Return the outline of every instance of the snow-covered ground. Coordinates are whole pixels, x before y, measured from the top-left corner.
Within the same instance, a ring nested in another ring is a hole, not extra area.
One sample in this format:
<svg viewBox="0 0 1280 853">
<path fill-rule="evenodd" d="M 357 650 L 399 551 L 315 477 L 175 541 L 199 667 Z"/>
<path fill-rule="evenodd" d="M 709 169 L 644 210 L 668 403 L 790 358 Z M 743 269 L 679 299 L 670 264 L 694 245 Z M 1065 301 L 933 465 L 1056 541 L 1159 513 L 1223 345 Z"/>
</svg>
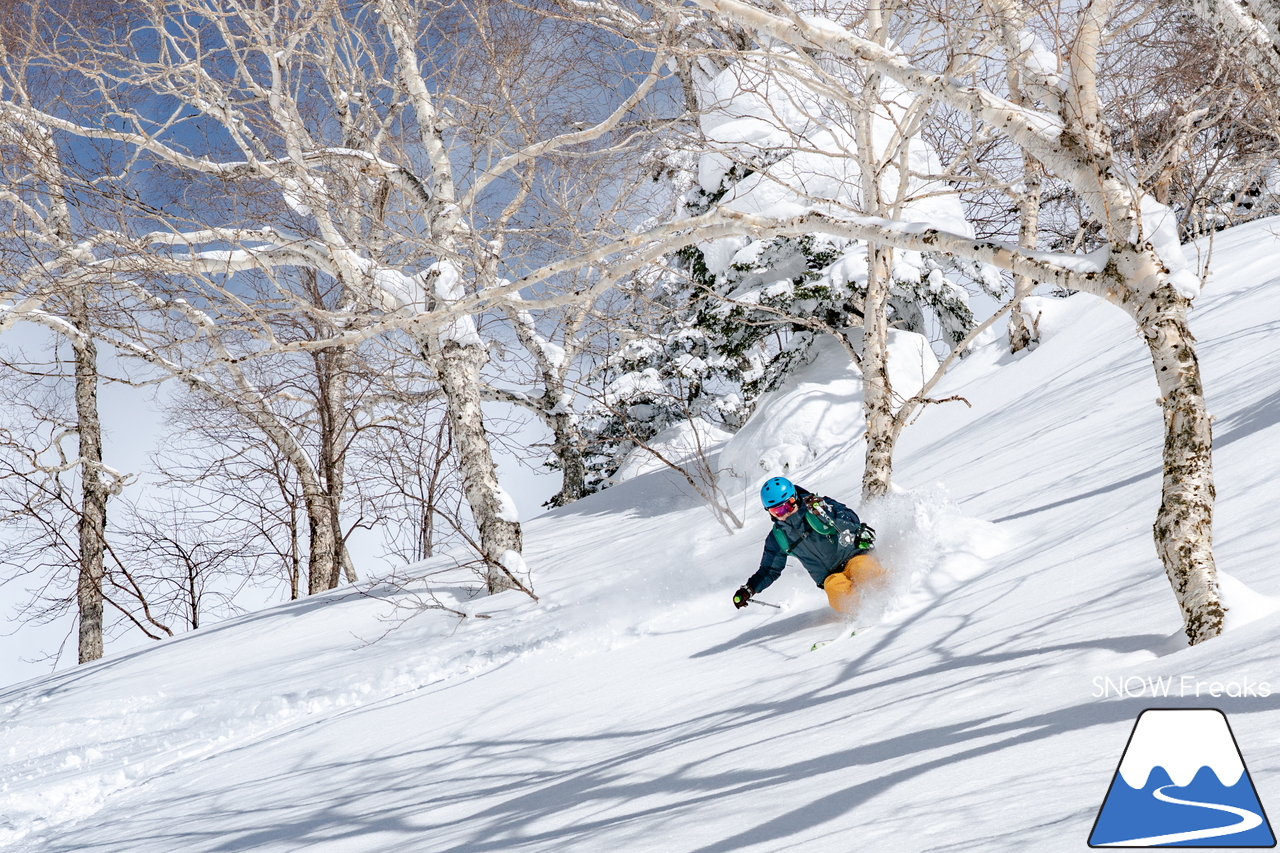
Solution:
<svg viewBox="0 0 1280 853">
<path fill-rule="evenodd" d="M 754 570 L 769 523 L 753 498 L 764 471 L 747 471 L 734 507 L 749 514 L 745 529 L 730 535 L 666 472 L 651 472 L 528 523 L 525 537 L 539 602 L 515 593 L 468 599 L 463 579 L 442 572 L 430 580 L 440 602 L 489 619 L 459 619 L 439 610 L 416 611 L 414 589 L 351 591 L 300 601 L 0 691 L 0 848 L 15 851 L 609 851 L 1082 851 L 1138 712 L 1147 707 L 1217 707 L 1226 712 L 1263 805 L 1280 810 L 1280 591 L 1274 568 L 1280 544 L 1280 389 L 1278 224 L 1264 221 L 1217 235 L 1212 276 L 1192 316 L 1216 430 L 1216 553 L 1232 615 L 1226 635 L 1190 650 L 1150 538 L 1160 487 L 1160 410 L 1147 352 L 1120 310 L 1084 296 L 1046 303 L 1041 347 L 1012 357 L 997 340 L 960 363 L 934 395 L 968 400 L 930 407 L 904 434 L 895 465 L 900 492 L 866 512 L 896 578 L 893 598 L 849 632 L 798 566 L 760 597 L 783 607 L 733 610 L 729 595 Z M 769 427 L 745 430 L 721 452 L 739 463 L 790 442 L 771 458 L 805 487 L 854 502 L 860 485 L 862 444 L 830 441 L 856 419 L 857 387 L 835 348 L 760 410 Z M 1171 677 L 1169 696 L 1116 695 L 1112 685 Z M 799 443 L 787 424 L 804 421 L 816 440 Z"/>
</svg>

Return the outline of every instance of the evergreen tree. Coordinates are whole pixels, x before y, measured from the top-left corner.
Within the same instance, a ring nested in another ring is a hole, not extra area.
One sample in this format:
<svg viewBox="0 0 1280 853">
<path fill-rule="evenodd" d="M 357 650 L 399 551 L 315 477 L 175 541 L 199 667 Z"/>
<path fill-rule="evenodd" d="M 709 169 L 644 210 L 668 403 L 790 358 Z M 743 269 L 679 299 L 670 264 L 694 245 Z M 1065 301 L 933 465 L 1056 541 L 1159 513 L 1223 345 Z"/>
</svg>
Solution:
<svg viewBox="0 0 1280 853">
<path fill-rule="evenodd" d="M 655 308 L 639 335 L 623 343 L 600 370 L 602 390 L 584 421 L 596 489 L 612 476 L 636 447 L 682 421 L 700 420 L 732 431 L 745 422 L 759 399 L 808 358 L 813 340 L 825 333 L 841 334 L 861 323 L 867 276 L 867 246 L 861 242 L 818 233 L 753 240 L 743 235 L 690 245 L 667 260 L 648 292 L 637 282 L 635 294 Z M 819 210 L 835 215 L 860 215 L 859 172 L 866 158 L 859 158 L 850 127 L 853 118 L 772 69 L 767 58 L 762 64 L 739 62 L 723 70 L 694 76 L 701 116 L 697 143 L 658 154 L 661 175 L 672 183 L 676 218 L 696 217 L 718 207 L 777 216 Z M 889 303 L 891 327 L 926 334 L 948 352 L 974 327 L 968 287 L 999 297 L 1006 287 L 994 269 L 938 253 L 896 252 Z M 900 217 L 971 233 L 955 194 L 940 183 L 915 177 L 942 171 L 932 150 L 917 134 L 906 141 L 912 172 Z M 887 133 L 912 100 L 893 91 L 888 108 L 873 117 Z M 845 338 L 851 348 L 860 346 L 856 334 Z"/>
</svg>

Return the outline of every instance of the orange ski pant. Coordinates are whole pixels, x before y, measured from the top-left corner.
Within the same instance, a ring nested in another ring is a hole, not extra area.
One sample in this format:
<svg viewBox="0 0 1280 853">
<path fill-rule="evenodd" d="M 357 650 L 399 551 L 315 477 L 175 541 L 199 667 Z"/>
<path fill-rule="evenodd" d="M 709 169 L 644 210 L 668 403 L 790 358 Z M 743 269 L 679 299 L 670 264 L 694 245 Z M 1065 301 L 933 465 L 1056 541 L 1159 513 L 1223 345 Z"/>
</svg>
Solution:
<svg viewBox="0 0 1280 853">
<path fill-rule="evenodd" d="M 843 571 L 831 574 L 825 579 L 823 586 L 832 608 L 842 613 L 851 614 L 856 612 L 860 603 L 863 591 L 870 587 L 881 583 L 885 580 L 886 572 L 874 555 L 870 553 L 864 553 L 855 556 L 846 563 Z"/>
</svg>

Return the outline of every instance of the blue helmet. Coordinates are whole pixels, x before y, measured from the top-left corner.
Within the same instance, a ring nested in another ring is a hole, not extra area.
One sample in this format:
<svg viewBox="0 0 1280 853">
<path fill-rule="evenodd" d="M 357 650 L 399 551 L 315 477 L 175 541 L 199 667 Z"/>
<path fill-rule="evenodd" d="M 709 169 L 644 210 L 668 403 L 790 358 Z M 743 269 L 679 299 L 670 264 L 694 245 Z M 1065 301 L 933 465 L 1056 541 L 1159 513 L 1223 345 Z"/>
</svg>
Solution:
<svg viewBox="0 0 1280 853">
<path fill-rule="evenodd" d="M 761 488 L 761 501 L 765 508 L 776 506 L 796 495 L 796 488 L 791 481 L 783 477 L 775 477 L 768 480 Z"/>
</svg>

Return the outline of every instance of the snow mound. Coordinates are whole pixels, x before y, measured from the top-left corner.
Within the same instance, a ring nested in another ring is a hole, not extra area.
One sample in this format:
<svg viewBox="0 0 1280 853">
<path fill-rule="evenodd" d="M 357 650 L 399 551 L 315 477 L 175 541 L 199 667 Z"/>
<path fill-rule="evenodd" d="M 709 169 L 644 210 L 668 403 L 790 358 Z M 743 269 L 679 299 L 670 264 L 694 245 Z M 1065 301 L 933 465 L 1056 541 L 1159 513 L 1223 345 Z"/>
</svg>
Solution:
<svg viewBox="0 0 1280 853">
<path fill-rule="evenodd" d="M 1231 631 L 1280 611 L 1280 597 L 1270 596 L 1257 593 L 1242 582 L 1219 569 L 1218 580 L 1222 601 L 1228 607 L 1223 631 Z"/>
</svg>

